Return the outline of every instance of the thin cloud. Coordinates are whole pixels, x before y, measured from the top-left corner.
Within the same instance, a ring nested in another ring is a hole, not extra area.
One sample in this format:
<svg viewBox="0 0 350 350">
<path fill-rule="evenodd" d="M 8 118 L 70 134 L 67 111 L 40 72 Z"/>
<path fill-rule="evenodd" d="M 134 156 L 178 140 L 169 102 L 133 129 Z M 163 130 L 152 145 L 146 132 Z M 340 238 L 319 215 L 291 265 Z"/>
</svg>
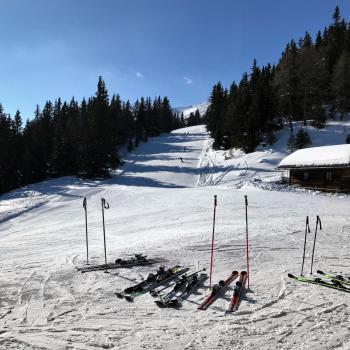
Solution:
<svg viewBox="0 0 350 350">
<path fill-rule="evenodd" d="M 192 85 L 193 84 L 193 80 L 187 77 L 184 77 L 185 84 L 188 85 Z"/>
<path fill-rule="evenodd" d="M 139 78 L 143 78 L 143 74 L 141 72 L 137 71 L 136 74 L 137 77 Z"/>
</svg>

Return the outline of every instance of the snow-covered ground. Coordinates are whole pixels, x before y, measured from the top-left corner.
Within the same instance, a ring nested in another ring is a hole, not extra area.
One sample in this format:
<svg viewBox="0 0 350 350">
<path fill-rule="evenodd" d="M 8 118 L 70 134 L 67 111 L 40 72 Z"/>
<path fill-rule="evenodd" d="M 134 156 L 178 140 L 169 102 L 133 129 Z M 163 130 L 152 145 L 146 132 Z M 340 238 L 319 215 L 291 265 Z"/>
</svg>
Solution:
<svg viewBox="0 0 350 350">
<path fill-rule="evenodd" d="M 290 189 L 279 183 L 280 175 L 274 168 L 287 153 L 288 129 L 280 131 L 276 145 L 259 148 L 256 152 L 246 155 L 238 151 L 212 151 L 210 139 L 203 126 L 196 126 L 151 139 L 126 158 L 123 167 L 108 181 L 85 181 L 67 177 L 28 186 L 0 197 L 0 349 L 267 349 L 350 349 L 350 295 L 329 289 L 295 282 L 288 279 L 287 272 L 300 273 L 306 214 L 310 216 L 312 233 L 308 235 L 306 272 L 309 268 L 316 215 L 320 215 L 323 230 L 318 232 L 314 268 L 347 274 L 350 268 L 350 236 L 349 197 L 345 195 L 327 195 L 309 191 Z M 116 298 L 114 292 L 133 284 L 157 267 L 142 267 L 81 274 L 74 268 L 85 264 L 85 231 L 82 198 L 88 197 L 89 238 L 91 262 L 103 264 L 103 245 L 101 207 L 101 196 L 109 202 L 111 208 L 105 211 L 108 261 L 140 253 L 166 259 L 165 266 L 180 264 L 195 269 L 199 266 L 208 267 L 214 195 L 218 195 L 214 273 L 214 282 L 224 278 L 232 271 L 245 269 L 245 232 L 244 195 L 248 195 L 251 271 L 251 288 L 244 296 L 238 311 L 232 315 L 224 316 L 233 288 L 206 311 L 197 311 L 197 306 L 207 293 L 207 284 L 185 302 L 181 309 L 159 309 L 149 295 L 138 297 L 133 304 Z M 331 122 L 324 131 L 308 128 L 314 146 L 343 143 L 349 126 L 346 122 Z"/>
</svg>

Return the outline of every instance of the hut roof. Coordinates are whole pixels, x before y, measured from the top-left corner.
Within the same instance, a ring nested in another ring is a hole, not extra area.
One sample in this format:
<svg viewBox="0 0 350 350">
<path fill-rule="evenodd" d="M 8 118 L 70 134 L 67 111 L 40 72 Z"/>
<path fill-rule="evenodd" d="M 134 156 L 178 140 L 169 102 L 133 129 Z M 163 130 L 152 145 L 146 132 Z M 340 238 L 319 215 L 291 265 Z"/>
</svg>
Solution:
<svg viewBox="0 0 350 350">
<path fill-rule="evenodd" d="M 280 169 L 297 168 L 340 167 L 350 167 L 350 144 L 340 144 L 342 145 L 337 145 L 317 147 L 302 149 L 296 151 L 286 157 L 279 163 L 278 168 Z"/>
</svg>

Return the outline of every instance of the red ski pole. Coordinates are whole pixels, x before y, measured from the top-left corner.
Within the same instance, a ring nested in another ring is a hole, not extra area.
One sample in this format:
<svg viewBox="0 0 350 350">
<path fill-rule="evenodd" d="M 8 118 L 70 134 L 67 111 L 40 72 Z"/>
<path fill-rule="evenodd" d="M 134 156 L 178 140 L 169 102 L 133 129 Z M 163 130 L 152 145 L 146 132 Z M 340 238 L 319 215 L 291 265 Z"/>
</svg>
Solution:
<svg viewBox="0 0 350 350">
<path fill-rule="evenodd" d="M 248 230 L 248 215 L 247 211 L 248 203 L 247 195 L 245 195 L 245 209 L 246 227 L 246 251 L 247 269 L 247 277 L 248 289 L 249 287 L 250 278 L 249 263 L 249 247 Z"/>
<path fill-rule="evenodd" d="M 216 214 L 217 199 L 217 195 L 214 195 L 214 208 L 213 225 L 212 237 L 211 248 L 211 252 L 210 269 L 210 279 L 209 284 L 210 282 L 210 289 L 212 285 L 212 281 L 213 263 L 214 245 L 215 224 Z"/>
</svg>

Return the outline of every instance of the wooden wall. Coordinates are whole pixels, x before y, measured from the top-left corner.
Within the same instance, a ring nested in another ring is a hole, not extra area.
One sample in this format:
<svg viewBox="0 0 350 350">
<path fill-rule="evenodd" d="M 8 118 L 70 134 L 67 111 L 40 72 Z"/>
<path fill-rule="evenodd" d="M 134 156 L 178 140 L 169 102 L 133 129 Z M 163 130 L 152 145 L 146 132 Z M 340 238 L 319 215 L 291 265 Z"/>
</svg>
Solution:
<svg viewBox="0 0 350 350">
<path fill-rule="evenodd" d="M 350 168 L 320 168 L 318 169 L 290 169 L 290 173 L 289 182 L 292 185 L 298 185 L 304 187 L 323 189 L 336 190 L 350 192 Z M 331 179 L 327 178 L 327 172 L 331 172 Z M 305 177 L 304 173 L 308 173 L 309 174 Z M 308 179 L 306 178 L 308 175 Z"/>
</svg>

